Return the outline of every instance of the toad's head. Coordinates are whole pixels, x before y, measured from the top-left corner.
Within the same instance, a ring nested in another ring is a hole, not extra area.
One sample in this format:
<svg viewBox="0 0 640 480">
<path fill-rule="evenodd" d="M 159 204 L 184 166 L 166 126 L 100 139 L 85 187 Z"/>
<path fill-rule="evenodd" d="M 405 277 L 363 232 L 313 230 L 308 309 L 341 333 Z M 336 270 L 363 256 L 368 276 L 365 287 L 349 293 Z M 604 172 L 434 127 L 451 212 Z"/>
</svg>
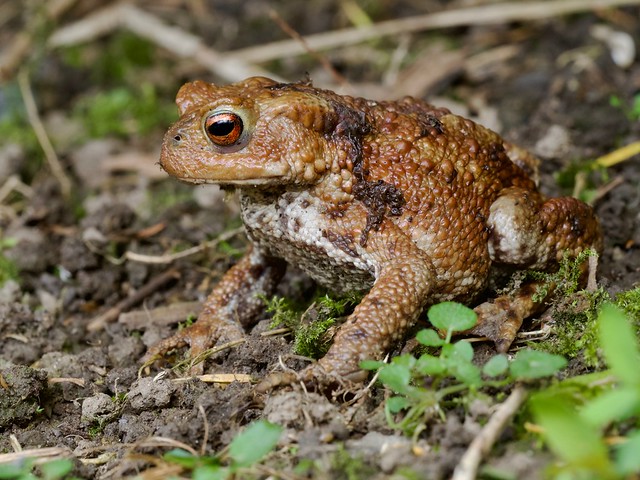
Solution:
<svg viewBox="0 0 640 480">
<path fill-rule="evenodd" d="M 211 183 L 253 186 L 316 183 L 329 171 L 335 172 L 352 164 L 349 158 L 354 152 L 353 144 L 364 131 L 364 115 L 342 104 L 339 96 L 313 87 L 306 83 L 283 84 L 263 77 L 256 77 L 226 86 L 218 86 L 199 81 L 183 85 L 176 98 L 181 117 L 166 133 L 163 143 L 160 164 L 168 173 L 182 180 L 194 183 Z"/>
</svg>

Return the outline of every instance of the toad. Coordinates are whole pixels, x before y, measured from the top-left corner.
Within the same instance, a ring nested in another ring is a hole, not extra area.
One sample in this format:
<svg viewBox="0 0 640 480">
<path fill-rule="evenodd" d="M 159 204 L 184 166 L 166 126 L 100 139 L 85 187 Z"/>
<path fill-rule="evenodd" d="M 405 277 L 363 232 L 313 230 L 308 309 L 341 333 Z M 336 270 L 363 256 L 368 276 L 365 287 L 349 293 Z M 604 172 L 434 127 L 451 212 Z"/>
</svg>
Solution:
<svg viewBox="0 0 640 480">
<path fill-rule="evenodd" d="M 160 166 L 171 175 L 192 184 L 215 183 L 238 192 L 243 222 L 252 247 L 211 292 L 196 323 L 149 348 L 146 359 L 157 359 L 173 349 L 189 345 L 191 357 L 218 343 L 242 336 L 264 308 L 259 295 L 271 295 L 288 264 L 297 265 L 320 284 L 337 293 L 366 290 L 366 295 L 339 329 L 328 353 L 298 376 L 310 384 L 328 376 L 358 382 L 367 377 L 358 364 L 365 359 L 379 359 L 407 333 L 427 306 L 448 299 L 476 305 L 495 268 L 554 270 L 565 254 L 574 257 L 586 248 L 601 249 L 601 228 L 591 206 L 570 197 L 546 199 L 537 189 L 537 159 L 474 122 L 414 98 L 388 102 L 349 97 L 313 87 L 309 82 L 281 83 L 265 78 L 250 78 L 231 85 L 219 86 L 198 81 L 182 86 L 176 100 L 181 117 L 164 136 Z M 479 324 L 470 332 L 490 338 L 501 353 L 509 348 L 524 319 L 539 311 L 548 299 L 535 297 L 531 282 L 515 292 L 475 306 Z"/>
</svg>

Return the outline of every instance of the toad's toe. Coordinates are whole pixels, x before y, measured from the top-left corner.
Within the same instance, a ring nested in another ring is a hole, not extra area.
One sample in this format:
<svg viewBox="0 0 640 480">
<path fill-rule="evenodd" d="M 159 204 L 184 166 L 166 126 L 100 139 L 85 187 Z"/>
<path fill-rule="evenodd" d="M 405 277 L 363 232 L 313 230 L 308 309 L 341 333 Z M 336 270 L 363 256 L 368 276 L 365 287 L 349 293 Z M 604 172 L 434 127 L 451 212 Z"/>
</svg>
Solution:
<svg viewBox="0 0 640 480">
<path fill-rule="evenodd" d="M 193 324 L 179 331 L 172 336 L 161 341 L 150 347 L 142 360 L 146 366 L 162 358 L 170 352 L 177 349 L 185 346 L 189 346 L 189 357 L 194 360 L 205 351 L 217 345 L 226 343 L 243 338 L 245 335 L 241 327 L 233 322 L 217 321 L 211 320 L 205 322 L 200 320 Z M 202 373 L 202 362 L 200 362 L 192 368 L 191 373 Z"/>
<path fill-rule="evenodd" d="M 474 310 L 478 316 L 478 322 L 476 326 L 471 329 L 466 333 L 485 337 L 494 342 L 497 351 L 503 353 L 507 351 L 515 339 L 518 331 L 522 325 L 523 317 L 516 312 L 507 304 L 497 299 L 495 303 L 484 303 L 475 308 Z"/>
</svg>

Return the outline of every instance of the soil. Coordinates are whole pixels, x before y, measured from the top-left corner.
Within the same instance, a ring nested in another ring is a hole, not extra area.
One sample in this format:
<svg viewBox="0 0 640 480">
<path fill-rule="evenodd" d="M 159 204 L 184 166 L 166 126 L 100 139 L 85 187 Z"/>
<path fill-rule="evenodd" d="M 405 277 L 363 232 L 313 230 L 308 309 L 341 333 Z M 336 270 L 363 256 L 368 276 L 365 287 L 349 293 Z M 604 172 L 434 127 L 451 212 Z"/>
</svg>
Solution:
<svg viewBox="0 0 640 480">
<path fill-rule="evenodd" d="M 30 62 L 32 87 L 44 122 L 72 184 L 72 195 L 66 198 L 46 162 L 33 162 L 27 146 L 12 142 L 0 146 L 0 184 L 17 177 L 25 188 L 2 199 L 0 214 L 0 251 L 17 266 L 20 275 L 0 286 L 0 452 L 13 452 L 12 436 L 23 448 L 64 447 L 74 453 L 76 475 L 82 478 L 120 478 L 160 468 L 159 456 L 168 448 L 144 439 L 164 437 L 210 454 L 221 451 L 246 424 L 263 417 L 286 428 L 278 446 L 256 478 L 447 478 L 491 413 L 491 397 L 447 412 L 446 420 L 433 419 L 415 440 L 389 428 L 383 413 L 384 388 L 374 387 L 353 403 L 294 388 L 256 396 L 249 382 L 209 383 L 155 367 L 138 372 L 145 348 L 176 330 L 248 245 L 241 232 L 219 245 L 169 263 L 145 263 L 124 258 L 126 252 L 158 256 L 201 244 L 239 226 L 236 203 L 213 186 L 195 187 L 177 184 L 154 165 L 163 130 L 70 141 L 71 133 L 86 121 L 73 110 L 75 98 L 119 85 L 95 79 L 90 66 L 73 67 L 63 61 L 62 50 L 41 50 Z M 546 194 L 572 193 L 558 185 L 556 173 L 640 139 L 640 122 L 628 110 L 640 91 L 640 59 L 621 66 L 613 61 L 611 46 L 593 31 L 598 28 L 625 33 L 640 47 L 640 6 L 508 24 L 467 26 L 381 39 L 322 53 L 358 95 L 380 98 L 411 93 L 478 119 L 542 158 L 541 183 Z M 640 284 L 640 170 L 637 156 L 605 170 L 590 173 L 587 186 L 596 192 L 595 206 L 606 234 L 604 251 L 599 259 L 598 280 L 612 295 Z M 287 38 L 267 15 L 267 1 L 193 3 L 189 9 L 178 2 L 138 2 L 140 8 L 201 37 L 205 45 L 223 51 Z M 205 363 L 205 373 L 247 374 L 258 380 L 278 367 L 279 358 L 296 370 L 307 364 L 291 355 L 291 339 L 285 335 L 270 335 L 267 315 L 248 334 L 248 341 L 215 355 Z M 515 423 L 507 428 L 485 462 L 486 472 L 501 472 L 502 478 L 541 478 L 552 459 L 533 436 L 520 435 Z M 152 84 L 170 101 L 181 82 L 197 78 L 218 82 L 225 81 L 189 60 L 178 59 L 151 44 L 152 61 L 127 73 Z M 340 1 L 317 0 L 309 2 L 281 2 L 272 6 L 303 35 L 351 25 Z M 313 56 L 289 57 L 262 66 L 289 80 L 304 78 L 307 71 L 316 85 L 334 89 L 334 78 Z M 443 8 L 461 8 L 466 2 L 368 2 L 372 21 L 423 14 Z M 307 302 L 314 288 L 310 280 L 294 269 L 284 278 L 278 294 Z M 85 57 L 97 64 L 118 32 L 84 46 Z M 80 20 L 99 4 L 81 0 L 54 27 Z M 30 23 L 17 15 L 6 22 L 0 45 L 5 45 Z M 9 107 L 15 79 L 0 87 L 0 116 Z M 184 307 L 179 315 L 155 309 L 178 304 Z M 390 66 L 406 47 L 407 52 L 397 72 Z M 300 467 L 304 459 L 316 462 L 306 470 Z M 138 302 L 120 307 L 137 292 Z"/>
</svg>

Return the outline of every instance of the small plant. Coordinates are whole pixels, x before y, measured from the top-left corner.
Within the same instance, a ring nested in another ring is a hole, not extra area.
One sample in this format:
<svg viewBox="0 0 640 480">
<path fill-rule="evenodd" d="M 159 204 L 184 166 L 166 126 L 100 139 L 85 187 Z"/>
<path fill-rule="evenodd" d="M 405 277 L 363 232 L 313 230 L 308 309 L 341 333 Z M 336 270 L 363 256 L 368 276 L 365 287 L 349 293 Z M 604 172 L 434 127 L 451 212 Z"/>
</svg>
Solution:
<svg viewBox="0 0 640 480">
<path fill-rule="evenodd" d="M 191 471 L 193 480 L 221 480 L 233 478 L 246 478 L 251 469 L 267 455 L 270 451 L 274 449 L 282 433 L 282 427 L 263 420 L 260 420 L 250 425 L 242 432 L 236 436 L 225 450 L 215 456 L 198 456 L 181 449 L 175 449 L 168 452 L 163 456 L 165 461 L 182 466 L 185 471 Z"/>
<path fill-rule="evenodd" d="M 640 120 L 640 94 L 636 94 L 628 103 L 625 103 L 623 99 L 616 95 L 612 95 L 610 98 L 610 105 L 621 110 L 630 121 L 634 122 Z"/>
<path fill-rule="evenodd" d="M 328 330 L 335 325 L 339 318 L 343 316 L 360 301 L 360 297 L 355 294 L 335 299 L 325 294 L 318 295 L 309 307 L 304 310 L 295 306 L 286 298 L 275 296 L 270 299 L 265 299 L 267 312 L 272 313 L 273 317 L 271 324 L 272 329 L 282 326 L 292 329 L 294 336 L 293 352 L 297 354 L 313 358 L 320 358 L 326 353 L 330 345 L 330 338 L 327 334 Z"/>
<path fill-rule="evenodd" d="M 75 114 L 82 119 L 87 128 L 90 137 L 100 138 L 109 135 L 127 136 L 147 133 L 156 127 L 163 126 L 170 123 L 175 118 L 174 107 L 167 104 L 162 103 L 154 86 L 148 83 L 144 83 L 133 88 L 120 87 L 88 96 L 78 102 L 75 109 Z"/>
<path fill-rule="evenodd" d="M 78 477 L 72 477 L 68 475 L 73 470 L 73 462 L 69 459 L 62 458 L 49 461 L 43 463 L 37 467 L 34 467 L 35 462 L 35 458 L 29 458 L 18 464 L 15 463 L 0 465 L 0 479 L 7 480 L 34 480 L 38 479 L 47 480 L 74 480 Z M 34 468 L 38 468 L 39 472 L 33 474 Z"/>
<path fill-rule="evenodd" d="M 519 351 L 511 362 L 504 354 L 494 356 L 481 368 L 473 363 L 473 349 L 469 341 L 463 340 L 451 343 L 452 333 L 468 330 L 476 324 L 477 316 L 473 310 L 454 302 L 444 302 L 431 307 L 428 312 L 429 321 L 441 332 L 446 332 L 444 340 L 435 330 L 428 329 L 418 332 L 416 338 L 421 344 L 431 348 L 441 348 L 438 355 L 426 353 L 417 358 L 407 354 L 396 357 L 388 364 L 375 361 L 366 361 L 361 364 L 363 369 L 379 370 L 379 380 L 396 393 L 385 403 L 385 414 L 390 425 L 410 435 L 419 433 L 427 419 L 435 415 L 444 416 L 443 403 L 466 391 L 475 391 L 484 387 L 502 387 L 517 380 L 530 380 L 553 375 L 565 366 L 566 360 L 562 357 L 544 352 L 527 349 Z M 393 421 L 394 415 L 403 413 L 399 422 Z"/>
<path fill-rule="evenodd" d="M 625 311 L 629 317 L 637 332 L 640 328 L 640 287 L 636 287 L 635 289 L 619 293 L 616 297 L 615 302 L 618 307 Z"/>
<path fill-rule="evenodd" d="M 609 368 L 607 371 L 568 379 L 534 395 L 529 402 L 535 418 L 543 429 L 543 438 L 551 450 L 563 462 L 551 471 L 553 478 L 609 479 L 624 478 L 636 478 L 640 472 L 640 430 L 637 425 L 640 414 L 640 350 L 636 334 L 624 312 L 610 302 L 602 306 L 598 318 L 598 337 L 602 353 Z M 615 441 L 609 441 L 604 437 L 611 434 Z"/>
<path fill-rule="evenodd" d="M 0 287 L 9 280 L 16 280 L 19 274 L 18 269 L 14 262 L 13 262 L 2 253 L 4 249 L 11 248 L 17 244 L 17 240 L 13 238 L 0 238 Z"/>
</svg>

